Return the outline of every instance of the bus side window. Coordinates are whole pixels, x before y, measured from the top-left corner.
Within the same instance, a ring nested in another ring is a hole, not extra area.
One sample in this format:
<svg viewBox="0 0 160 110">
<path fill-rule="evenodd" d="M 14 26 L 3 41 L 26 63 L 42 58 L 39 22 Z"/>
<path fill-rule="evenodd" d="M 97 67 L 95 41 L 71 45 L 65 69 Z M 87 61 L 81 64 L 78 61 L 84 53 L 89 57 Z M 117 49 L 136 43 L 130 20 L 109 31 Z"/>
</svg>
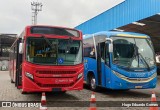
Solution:
<svg viewBox="0 0 160 110">
<path fill-rule="evenodd" d="M 89 57 L 90 51 L 91 51 L 90 47 L 86 47 L 85 49 L 84 47 L 84 57 Z"/>
<path fill-rule="evenodd" d="M 91 58 L 95 58 L 95 48 L 93 48 L 95 47 L 91 48 L 90 55 Z"/>
<path fill-rule="evenodd" d="M 88 57 L 95 58 L 94 47 L 88 47 L 84 48 L 84 57 Z"/>
</svg>

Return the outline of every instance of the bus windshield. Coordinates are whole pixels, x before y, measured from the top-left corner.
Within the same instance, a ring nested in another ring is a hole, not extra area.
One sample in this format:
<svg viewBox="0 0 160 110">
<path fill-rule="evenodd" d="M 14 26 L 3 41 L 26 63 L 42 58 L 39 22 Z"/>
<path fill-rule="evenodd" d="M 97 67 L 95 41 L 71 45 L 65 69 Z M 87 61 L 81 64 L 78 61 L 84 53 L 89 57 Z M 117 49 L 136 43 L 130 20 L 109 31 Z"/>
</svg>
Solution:
<svg viewBox="0 0 160 110">
<path fill-rule="evenodd" d="M 82 63 L 82 42 L 78 40 L 66 39 L 49 39 L 45 37 L 36 38 L 32 37 L 28 37 L 27 39 L 26 48 L 26 60 L 29 62 L 38 64 L 51 65 L 74 65 Z"/>
<path fill-rule="evenodd" d="M 146 68 L 148 69 L 154 66 L 155 64 L 154 56 L 154 52 L 152 44 L 150 39 L 131 38 L 117 37 L 112 37 L 113 39 L 113 63 L 115 64 L 129 68 Z"/>
</svg>

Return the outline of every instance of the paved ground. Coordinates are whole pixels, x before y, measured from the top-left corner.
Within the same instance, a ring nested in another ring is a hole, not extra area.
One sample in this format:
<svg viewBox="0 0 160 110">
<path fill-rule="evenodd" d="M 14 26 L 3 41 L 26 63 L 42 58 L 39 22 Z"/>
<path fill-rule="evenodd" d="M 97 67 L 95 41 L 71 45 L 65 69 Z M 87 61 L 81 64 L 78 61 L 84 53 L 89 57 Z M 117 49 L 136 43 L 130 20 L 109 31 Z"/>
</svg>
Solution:
<svg viewBox="0 0 160 110">
<path fill-rule="evenodd" d="M 150 101 L 151 97 L 151 89 L 139 90 L 120 91 L 115 91 L 103 89 L 102 89 L 98 92 L 96 92 L 96 100 L 99 101 Z M 10 83 L 9 74 L 8 72 L 0 71 L 0 101 L 40 101 L 41 99 L 41 93 L 35 93 L 22 95 L 20 90 L 18 90 L 13 86 L 15 85 Z M 46 93 L 47 101 L 67 101 L 89 101 L 90 99 L 91 92 L 86 86 L 85 89 L 81 91 L 70 91 L 64 94 L 56 93 Z M 99 107 L 98 110 L 149 110 L 149 108 L 147 107 L 140 107 L 142 108 L 134 107 L 130 107 L 132 108 L 126 107 Z M 89 108 L 87 107 L 49 107 L 48 110 L 86 110 Z M 0 110 L 39 110 L 39 108 L 0 108 Z M 153 89 L 156 93 L 157 100 L 159 100 L 160 98 L 160 81 L 158 81 L 158 86 L 154 89 Z M 72 103 L 75 104 L 74 102 Z"/>
</svg>

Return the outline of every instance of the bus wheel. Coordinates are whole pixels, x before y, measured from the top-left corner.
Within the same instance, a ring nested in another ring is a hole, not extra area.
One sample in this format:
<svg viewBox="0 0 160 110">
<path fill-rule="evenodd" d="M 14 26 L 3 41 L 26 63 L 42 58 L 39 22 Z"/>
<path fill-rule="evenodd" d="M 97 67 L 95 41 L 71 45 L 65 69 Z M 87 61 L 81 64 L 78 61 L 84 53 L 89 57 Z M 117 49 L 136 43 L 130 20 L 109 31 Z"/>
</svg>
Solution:
<svg viewBox="0 0 160 110">
<path fill-rule="evenodd" d="M 120 91 L 124 92 L 123 91 L 125 92 L 131 90 L 129 89 L 121 89 Z"/>
<path fill-rule="evenodd" d="M 67 91 L 61 91 L 58 93 L 63 94 L 67 93 L 65 92 Z"/>
<path fill-rule="evenodd" d="M 24 89 L 21 89 L 21 94 L 26 94 L 28 93 L 22 90 Z"/>
<path fill-rule="evenodd" d="M 94 91 L 97 91 L 98 89 L 96 85 L 96 81 L 94 76 L 91 76 L 90 79 L 90 89 Z"/>
</svg>

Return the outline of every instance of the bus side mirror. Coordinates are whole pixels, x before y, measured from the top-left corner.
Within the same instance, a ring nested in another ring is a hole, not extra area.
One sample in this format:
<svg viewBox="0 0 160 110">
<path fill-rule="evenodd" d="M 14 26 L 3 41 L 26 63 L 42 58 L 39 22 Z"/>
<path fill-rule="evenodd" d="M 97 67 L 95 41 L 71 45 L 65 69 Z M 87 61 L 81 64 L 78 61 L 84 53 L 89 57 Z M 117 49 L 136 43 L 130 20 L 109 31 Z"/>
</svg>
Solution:
<svg viewBox="0 0 160 110">
<path fill-rule="evenodd" d="M 109 44 L 109 53 L 112 53 L 113 51 L 113 40 L 110 38 L 106 38 L 106 44 Z"/>
<path fill-rule="evenodd" d="M 113 51 L 113 43 L 109 44 L 109 53 L 112 53 Z"/>
<path fill-rule="evenodd" d="M 23 50 L 24 52 L 23 47 L 23 43 L 19 43 L 19 54 L 23 54 Z"/>
</svg>

